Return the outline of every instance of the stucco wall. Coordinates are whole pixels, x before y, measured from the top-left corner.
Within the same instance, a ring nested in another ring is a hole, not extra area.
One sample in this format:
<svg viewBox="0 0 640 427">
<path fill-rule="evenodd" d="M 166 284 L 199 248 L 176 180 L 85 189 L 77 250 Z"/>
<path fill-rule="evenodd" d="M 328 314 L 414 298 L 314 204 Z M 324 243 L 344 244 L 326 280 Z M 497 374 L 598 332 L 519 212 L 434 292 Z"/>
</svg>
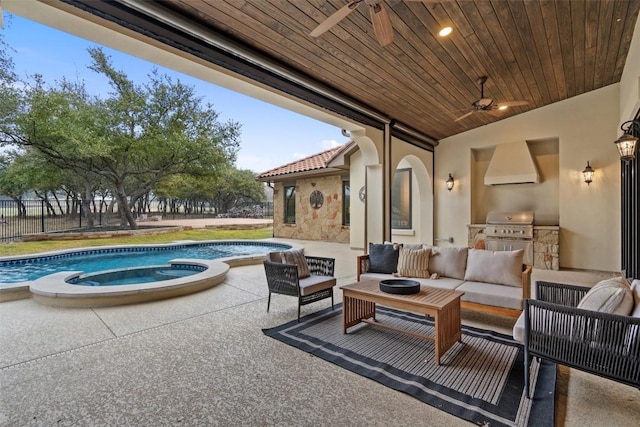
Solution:
<svg viewBox="0 0 640 427">
<path fill-rule="evenodd" d="M 457 242 L 466 242 L 466 225 L 472 222 L 472 192 L 471 177 L 472 149 L 492 146 L 515 141 L 529 141 L 555 139 L 559 140 L 559 224 L 561 228 L 561 244 L 560 263 L 561 267 L 613 271 L 620 271 L 620 161 L 613 142 L 617 137 L 617 126 L 619 118 L 619 83 L 522 114 L 442 140 L 435 153 L 435 169 L 437 177 L 443 176 L 447 172 L 452 172 L 456 178 L 456 185 L 451 193 L 447 192 L 443 185 L 435 184 L 435 206 L 436 236 L 452 235 Z M 588 159 L 595 170 L 594 182 L 589 187 L 584 183 L 581 172 Z M 502 206 L 508 206 L 508 201 L 501 201 Z"/>
<path fill-rule="evenodd" d="M 639 15 L 634 31 L 634 35 L 628 53 L 620 83 L 620 122 L 622 122 L 633 119 L 640 106 L 640 17 Z"/>
<path fill-rule="evenodd" d="M 406 243 L 433 243 L 433 153 L 400 140 L 394 138 L 392 146 L 392 167 L 394 171 L 398 169 L 411 168 L 412 188 L 412 230 L 400 230 L 392 229 L 392 241 Z"/>
<path fill-rule="evenodd" d="M 309 240 L 319 240 L 331 242 L 349 243 L 350 227 L 342 225 L 342 178 L 338 175 L 332 176 L 295 180 L 296 192 L 295 200 L 296 206 L 296 224 L 284 224 L 284 188 L 282 183 L 276 183 L 274 194 L 274 237 Z M 320 191 L 324 197 L 324 201 L 321 207 L 317 209 L 312 208 L 309 199 L 311 193 L 316 190 Z"/>
</svg>

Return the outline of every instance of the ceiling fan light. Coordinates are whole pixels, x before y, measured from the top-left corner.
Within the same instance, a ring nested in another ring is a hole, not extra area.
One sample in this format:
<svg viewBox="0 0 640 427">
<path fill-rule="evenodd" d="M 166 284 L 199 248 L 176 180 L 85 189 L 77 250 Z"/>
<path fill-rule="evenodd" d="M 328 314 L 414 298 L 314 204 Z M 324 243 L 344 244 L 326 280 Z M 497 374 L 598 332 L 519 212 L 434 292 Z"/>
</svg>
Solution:
<svg viewBox="0 0 640 427">
<path fill-rule="evenodd" d="M 438 35 L 442 37 L 445 37 L 451 34 L 453 30 L 452 31 L 452 27 L 448 26 L 445 26 L 447 27 L 443 27 L 439 32 Z"/>
<path fill-rule="evenodd" d="M 508 109 L 508 106 L 504 105 L 502 105 L 498 107 L 498 110 L 504 111 L 504 110 Z"/>
</svg>

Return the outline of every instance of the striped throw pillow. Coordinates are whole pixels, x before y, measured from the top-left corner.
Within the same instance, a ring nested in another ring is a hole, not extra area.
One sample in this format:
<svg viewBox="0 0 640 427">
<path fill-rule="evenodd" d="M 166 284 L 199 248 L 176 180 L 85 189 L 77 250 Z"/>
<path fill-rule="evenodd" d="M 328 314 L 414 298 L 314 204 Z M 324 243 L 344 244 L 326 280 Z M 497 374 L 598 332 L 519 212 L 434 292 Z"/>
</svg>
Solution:
<svg viewBox="0 0 640 427">
<path fill-rule="evenodd" d="M 284 264 L 294 264 L 297 266 L 298 274 L 298 278 L 301 279 L 310 276 L 308 265 L 304 253 L 304 249 L 298 250 L 288 250 L 281 253 Z"/>
<path fill-rule="evenodd" d="M 416 249 L 409 249 L 402 247 L 400 249 L 398 261 L 398 276 L 422 278 L 430 278 L 430 273 L 428 269 L 430 252 L 430 248 Z"/>
</svg>

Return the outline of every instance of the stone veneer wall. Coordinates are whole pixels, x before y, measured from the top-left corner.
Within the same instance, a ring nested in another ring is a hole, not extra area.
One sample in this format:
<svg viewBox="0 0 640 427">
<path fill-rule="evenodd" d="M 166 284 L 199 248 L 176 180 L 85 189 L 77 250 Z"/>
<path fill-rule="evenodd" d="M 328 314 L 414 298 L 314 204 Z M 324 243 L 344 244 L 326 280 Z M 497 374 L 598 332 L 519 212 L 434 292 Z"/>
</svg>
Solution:
<svg viewBox="0 0 640 427">
<path fill-rule="evenodd" d="M 284 224 L 284 186 L 281 182 L 275 183 L 274 196 L 274 218 L 273 223 L 274 237 L 346 243 L 350 242 L 350 226 L 342 226 L 342 178 L 338 176 L 327 176 L 327 177 L 300 179 L 296 180 L 296 224 Z M 310 194 L 316 190 L 320 191 L 324 197 L 323 205 L 318 209 L 313 209 L 310 204 Z"/>
<path fill-rule="evenodd" d="M 534 241 L 534 267 L 542 269 L 553 270 L 559 270 L 559 227 L 555 226 L 535 226 L 533 239 Z"/>
<path fill-rule="evenodd" d="M 534 268 L 549 270 L 559 270 L 559 226 L 534 226 L 534 232 L 533 239 L 534 245 L 533 250 Z M 475 247 L 477 242 L 485 239 L 484 228 L 485 224 L 473 224 L 468 226 L 468 247 Z"/>
</svg>

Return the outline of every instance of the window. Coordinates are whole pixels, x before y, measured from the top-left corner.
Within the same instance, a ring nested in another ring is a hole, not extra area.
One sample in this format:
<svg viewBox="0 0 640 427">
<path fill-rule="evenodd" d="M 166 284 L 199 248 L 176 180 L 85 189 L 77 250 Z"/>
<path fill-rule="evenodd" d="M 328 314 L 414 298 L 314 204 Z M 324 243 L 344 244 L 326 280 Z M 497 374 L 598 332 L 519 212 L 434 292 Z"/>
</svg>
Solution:
<svg viewBox="0 0 640 427">
<path fill-rule="evenodd" d="M 411 188 L 411 169 L 398 169 L 395 174 L 391 190 L 391 206 L 392 210 L 391 215 L 391 224 L 393 229 L 412 229 L 412 224 L 411 211 L 412 211 Z"/>
<path fill-rule="evenodd" d="M 284 224 L 295 224 L 296 215 L 295 214 L 295 186 L 284 186 L 284 193 L 285 197 L 284 202 Z"/>
<path fill-rule="evenodd" d="M 342 181 L 342 185 L 343 189 L 342 194 L 342 199 L 343 203 L 342 208 L 342 224 L 346 226 L 350 225 L 350 181 L 346 180 Z"/>
</svg>

